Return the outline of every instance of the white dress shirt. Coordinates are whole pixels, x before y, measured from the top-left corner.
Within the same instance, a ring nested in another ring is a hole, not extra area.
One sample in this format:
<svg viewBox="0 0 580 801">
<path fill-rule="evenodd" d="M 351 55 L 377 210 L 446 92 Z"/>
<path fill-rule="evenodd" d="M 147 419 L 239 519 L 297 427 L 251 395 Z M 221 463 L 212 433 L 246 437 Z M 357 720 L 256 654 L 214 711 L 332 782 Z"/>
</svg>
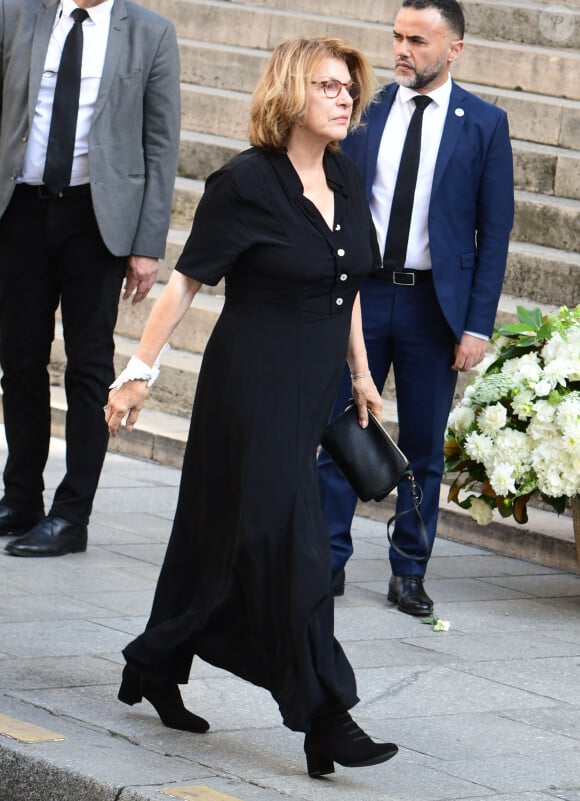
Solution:
<svg viewBox="0 0 580 801">
<path fill-rule="evenodd" d="M 70 185 L 89 183 L 88 151 L 89 133 L 102 75 L 108 39 L 113 0 L 106 1 L 87 10 L 90 16 L 83 23 L 83 50 L 80 95 L 73 164 Z M 62 0 L 55 21 L 46 56 L 40 88 L 21 172 L 20 180 L 26 183 L 36 185 L 42 184 L 56 82 L 64 42 L 74 23 L 70 15 L 78 7 L 74 0 Z"/>
<path fill-rule="evenodd" d="M 427 94 L 432 100 L 425 110 L 423 117 L 420 160 L 411 221 L 405 268 L 424 270 L 431 269 L 428 229 L 428 216 L 431 190 L 436 161 L 449 104 L 452 86 L 451 76 L 444 85 Z M 395 97 L 385 125 L 380 145 L 370 205 L 382 255 L 384 250 L 394 190 L 406 134 L 415 105 L 412 99 L 418 94 L 415 90 L 400 86 Z"/>
</svg>

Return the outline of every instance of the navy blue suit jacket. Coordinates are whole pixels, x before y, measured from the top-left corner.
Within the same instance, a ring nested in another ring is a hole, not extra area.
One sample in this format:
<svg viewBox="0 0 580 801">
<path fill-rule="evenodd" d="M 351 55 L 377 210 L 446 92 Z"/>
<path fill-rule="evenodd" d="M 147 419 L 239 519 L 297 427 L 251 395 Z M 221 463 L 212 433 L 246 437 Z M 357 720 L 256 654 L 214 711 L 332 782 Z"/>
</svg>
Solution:
<svg viewBox="0 0 580 801">
<path fill-rule="evenodd" d="M 507 116 L 503 110 L 480 99 L 453 83 L 449 106 L 435 168 L 429 208 L 429 242 L 435 289 L 443 312 L 457 340 L 467 331 L 491 336 L 504 277 L 509 239 L 514 214 L 513 163 Z M 367 199 L 370 200 L 383 129 L 398 88 L 396 83 L 382 88 L 375 103 L 367 110 L 363 127 L 356 129 L 343 144 L 343 149 L 355 162 L 363 178 Z"/>
</svg>

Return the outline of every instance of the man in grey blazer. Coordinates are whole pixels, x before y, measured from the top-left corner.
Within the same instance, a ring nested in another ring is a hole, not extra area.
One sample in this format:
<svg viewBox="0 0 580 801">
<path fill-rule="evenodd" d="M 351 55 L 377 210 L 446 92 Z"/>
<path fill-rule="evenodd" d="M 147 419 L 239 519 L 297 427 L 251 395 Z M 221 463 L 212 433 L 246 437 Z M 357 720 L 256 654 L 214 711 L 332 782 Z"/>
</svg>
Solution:
<svg viewBox="0 0 580 801">
<path fill-rule="evenodd" d="M 0 535 L 15 537 L 5 548 L 13 556 L 54 556 L 86 550 L 88 521 L 109 438 L 102 412 L 113 373 L 113 334 L 124 277 L 123 300 L 142 301 L 155 281 L 159 257 L 163 257 L 170 215 L 179 139 L 179 57 L 174 27 L 168 20 L 127 0 L 0 0 L 0 360 L 8 456 L 4 472 L 4 495 L 0 503 Z M 43 476 L 50 440 L 50 395 L 48 367 L 57 306 L 60 302 L 67 362 L 65 381 L 67 400 L 66 437 L 66 471 L 45 517 Z M 67 180 L 57 187 L 49 180 L 47 150 L 58 151 L 63 115 L 55 112 L 59 71 L 65 76 L 60 57 L 73 30 L 81 29 L 80 86 Z"/>
</svg>

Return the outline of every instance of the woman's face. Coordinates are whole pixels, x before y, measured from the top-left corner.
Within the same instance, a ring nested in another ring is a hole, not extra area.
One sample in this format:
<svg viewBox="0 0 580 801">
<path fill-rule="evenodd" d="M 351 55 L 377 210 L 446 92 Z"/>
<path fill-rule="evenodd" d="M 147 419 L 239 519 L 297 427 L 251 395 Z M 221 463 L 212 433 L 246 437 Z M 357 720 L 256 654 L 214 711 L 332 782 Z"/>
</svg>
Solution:
<svg viewBox="0 0 580 801">
<path fill-rule="evenodd" d="M 312 138 L 327 143 L 344 139 L 348 132 L 354 102 L 347 87 L 339 84 L 351 85 L 351 77 L 346 63 L 340 59 L 332 58 L 325 58 L 318 64 L 313 73 L 307 92 L 307 101 L 304 120 L 301 126 L 301 134 L 310 134 Z M 338 91 L 337 96 L 333 98 L 326 96 L 334 94 Z M 349 90 L 356 93 L 356 87 Z"/>
</svg>

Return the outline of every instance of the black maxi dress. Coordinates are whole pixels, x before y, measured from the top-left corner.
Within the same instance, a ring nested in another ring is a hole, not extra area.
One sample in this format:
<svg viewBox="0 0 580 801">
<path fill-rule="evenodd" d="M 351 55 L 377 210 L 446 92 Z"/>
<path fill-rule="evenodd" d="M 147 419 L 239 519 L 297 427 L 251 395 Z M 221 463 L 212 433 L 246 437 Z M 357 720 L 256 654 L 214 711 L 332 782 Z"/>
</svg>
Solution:
<svg viewBox="0 0 580 801">
<path fill-rule="evenodd" d="M 319 499 L 316 450 L 344 369 L 353 299 L 366 276 L 381 265 L 376 236 L 356 168 L 345 155 L 326 153 L 324 163 L 328 183 L 335 195 L 335 227 L 331 231 L 314 205 L 304 197 L 302 185 L 287 156 L 250 148 L 209 177 L 189 238 L 176 269 L 199 281 L 213 286 L 225 275 L 226 301 L 206 349 L 196 392 L 174 524 L 146 630 L 123 651 L 129 664 L 150 679 L 187 683 L 193 655 L 269 690 L 278 704 L 285 724 L 293 730 L 308 731 L 313 715 L 350 708 L 358 701 L 353 671 L 334 635 L 329 538 Z"/>
</svg>

